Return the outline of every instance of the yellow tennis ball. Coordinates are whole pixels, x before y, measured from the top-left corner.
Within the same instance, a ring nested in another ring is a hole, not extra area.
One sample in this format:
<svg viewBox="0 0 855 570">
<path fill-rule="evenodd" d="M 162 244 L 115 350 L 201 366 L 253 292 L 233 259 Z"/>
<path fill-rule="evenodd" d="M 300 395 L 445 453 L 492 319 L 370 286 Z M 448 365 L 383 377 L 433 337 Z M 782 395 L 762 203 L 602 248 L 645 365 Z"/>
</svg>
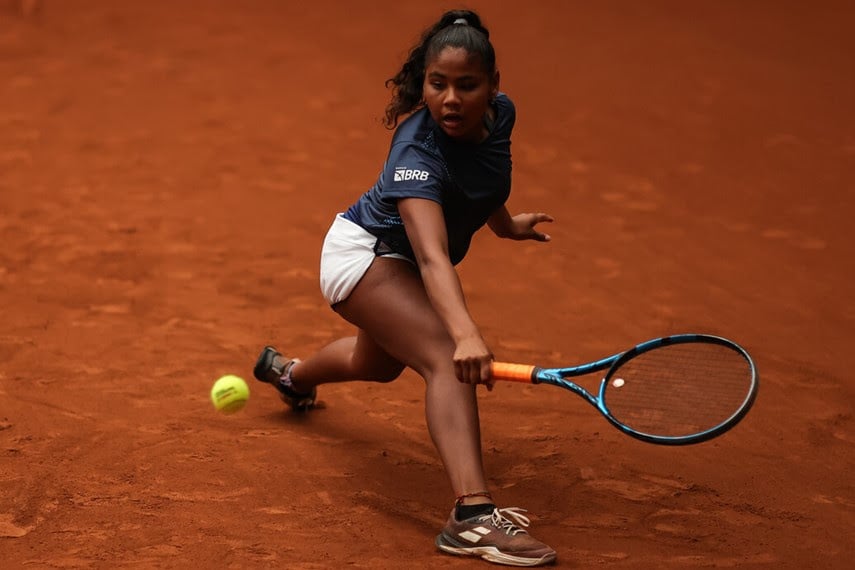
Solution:
<svg viewBox="0 0 855 570">
<path fill-rule="evenodd" d="M 245 381 L 239 376 L 229 374 L 221 377 L 215 382 L 211 390 L 211 399 L 215 408 L 219 411 L 228 414 L 234 413 L 242 409 L 247 403 L 249 396 L 249 389 Z"/>
</svg>

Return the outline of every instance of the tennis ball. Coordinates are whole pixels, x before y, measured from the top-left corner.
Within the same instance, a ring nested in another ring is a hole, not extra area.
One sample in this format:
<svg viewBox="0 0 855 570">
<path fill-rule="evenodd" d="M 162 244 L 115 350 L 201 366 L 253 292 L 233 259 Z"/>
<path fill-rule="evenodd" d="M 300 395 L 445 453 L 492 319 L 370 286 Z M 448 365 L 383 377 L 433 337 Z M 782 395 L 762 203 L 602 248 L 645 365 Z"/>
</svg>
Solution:
<svg viewBox="0 0 855 570">
<path fill-rule="evenodd" d="M 249 396 L 249 389 L 245 381 L 239 376 L 229 374 L 221 377 L 215 382 L 211 390 L 211 399 L 214 406 L 217 410 L 227 414 L 232 414 L 242 409 L 247 403 Z"/>
</svg>

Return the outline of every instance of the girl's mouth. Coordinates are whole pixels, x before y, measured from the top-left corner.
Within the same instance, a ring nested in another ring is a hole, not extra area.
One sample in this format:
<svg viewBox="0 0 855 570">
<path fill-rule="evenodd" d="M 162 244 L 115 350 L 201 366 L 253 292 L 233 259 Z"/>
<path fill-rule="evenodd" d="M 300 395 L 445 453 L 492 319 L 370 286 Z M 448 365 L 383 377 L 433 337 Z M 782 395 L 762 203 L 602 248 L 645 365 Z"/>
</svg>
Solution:
<svg viewBox="0 0 855 570">
<path fill-rule="evenodd" d="M 456 114 L 449 114 L 443 116 L 441 121 L 444 126 L 449 129 L 454 130 L 460 127 L 463 123 L 463 119 L 460 115 Z"/>
</svg>

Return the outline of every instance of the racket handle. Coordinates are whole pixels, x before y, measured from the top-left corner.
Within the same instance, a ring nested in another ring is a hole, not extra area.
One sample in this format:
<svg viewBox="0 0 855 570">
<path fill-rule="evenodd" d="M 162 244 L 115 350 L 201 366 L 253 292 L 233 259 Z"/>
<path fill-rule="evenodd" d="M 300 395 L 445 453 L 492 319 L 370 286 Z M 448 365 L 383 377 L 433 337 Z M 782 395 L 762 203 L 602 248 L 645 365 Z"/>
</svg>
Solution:
<svg viewBox="0 0 855 570">
<path fill-rule="evenodd" d="M 492 362 L 491 367 L 492 379 L 499 380 L 527 383 L 536 383 L 536 367 L 532 365 L 517 364 L 502 362 Z"/>
</svg>

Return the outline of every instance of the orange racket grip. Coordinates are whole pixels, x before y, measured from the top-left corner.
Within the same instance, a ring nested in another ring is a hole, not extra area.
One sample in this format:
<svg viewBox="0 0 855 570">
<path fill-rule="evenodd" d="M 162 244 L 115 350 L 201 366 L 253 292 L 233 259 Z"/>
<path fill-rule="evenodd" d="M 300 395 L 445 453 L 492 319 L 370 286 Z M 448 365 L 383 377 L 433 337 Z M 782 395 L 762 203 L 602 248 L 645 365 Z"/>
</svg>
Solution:
<svg viewBox="0 0 855 570">
<path fill-rule="evenodd" d="M 492 362 L 491 367 L 492 379 L 499 380 L 527 383 L 537 383 L 536 376 L 536 367 L 532 365 L 528 365 L 500 362 Z"/>
</svg>

